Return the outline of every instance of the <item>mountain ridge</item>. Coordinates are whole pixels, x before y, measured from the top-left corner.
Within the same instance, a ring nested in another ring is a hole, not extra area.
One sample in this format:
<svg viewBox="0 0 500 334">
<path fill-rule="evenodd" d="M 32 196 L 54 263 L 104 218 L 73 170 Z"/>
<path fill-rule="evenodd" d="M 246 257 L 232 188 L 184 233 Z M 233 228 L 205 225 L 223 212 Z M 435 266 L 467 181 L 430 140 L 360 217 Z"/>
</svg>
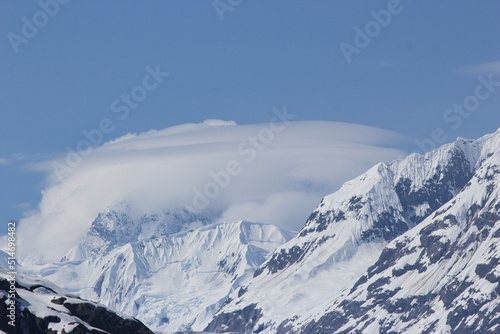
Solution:
<svg viewBox="0 0 500 334">
<path fill-rule="evenodd" d="M 85 234 L 82 241 L 76 246 L 69 250 L 62 260 L 77 261 L 92 257 L 102 256 L 115 248 L 128 243 L 137 241 L 155 236 L 165 236 L 208 224 L 213 222 L 213 218 L 201 214 L 193 213 L 183 208 L 176 208 L 168 210 L 160 210 L 156 212 L 144 213 L 135 212 L 129 203 L 125 202 L 120 202 L 106 207 L 98 214 Z"/>
<path fill-rule="evenodd" d="M 250 279 L 256 269 L 274 248 L 290 239 L 294 234 L 270 224 L 240 221 L 230 223 L 224 222 L 215 223 L 167 235 L 157 235 L 116 246 L 98 256 L 90 256 L 83 260 L 67 260 L 30 269 L 32 274 L 39 275 L 84 298 L 99 302 L 114 310 L 137 317 L 153 330 L 172 331 L 187 329 L 202 330 L 219 307 L 224 303 L 231 292 L 239 289 L 240 285 Z"/>
<path fill-rule="evenodd" d="M 419 333 L 432 333 L 442 331 L 453 333 L 498 333 L 500 329 L 500 247 L 500 154 L 498 137 L 495 141 L 497 151 L 488 153 L 473 177 L 457 196 L 417 227 L 392 241 L 379 258 L 344 296 L 336 301 L 325 315 L 309 322 L 294 333 L 322 333 L 326 331 L 341 333 L 364 331 Z"/>
<path fill-rule="evenodd" d="M 500 131 L 474 140 L 458 138 L 456 142 L 450 143 L 424 155 L 413 154 L 390 165 L 380 163 L 359 177 L 347 182 L 335 193 L 325 197 L 296 237 L 273 252 L 269 259 L 257 270 L 253 280 L 245 288 L 245 294 L 235 298 L 220 310 L 206 329 L 210 331 L 252 331 L 266 333 L 286 333 L 297 324 L 324 311 L 325 305 L 337 300 L 341 291 L 351 284 L 375 263 L 388 243 L 419 224 L 459 194 L 484 164 L 500 147 Z M 325 279 L 315 280 L 309 290 L 320 289 L 322 293 L 313 293 L 299 297 L 290 291 L 298 291 L 313 278 L 323 275 Z M 380 250 L 372 249 L 377 255 L 371 258 L 360 259 L 355 257 L 361 246 L 378 245 Z M 265 296 L 270 289 L 281 291 L 272 299 L 279 300 L 271 305 L 259 296 L 260 291 L 266 288 Z M 350 278 L 343 274 L 342 267 L 352 268 L 357 266 L 358 270 Z M 301 310 L 294 306 L 298 303 L 306 307 Z M 336 274 L 332 274 L 335 267 L 340 267 Z M 282 309 L 287 311 L 279 312 L 274 309 Z M 313 298 L 320 298 L 315 304 Z M 345 284 L 333 284 L 340 281 Z"/>
</svg>

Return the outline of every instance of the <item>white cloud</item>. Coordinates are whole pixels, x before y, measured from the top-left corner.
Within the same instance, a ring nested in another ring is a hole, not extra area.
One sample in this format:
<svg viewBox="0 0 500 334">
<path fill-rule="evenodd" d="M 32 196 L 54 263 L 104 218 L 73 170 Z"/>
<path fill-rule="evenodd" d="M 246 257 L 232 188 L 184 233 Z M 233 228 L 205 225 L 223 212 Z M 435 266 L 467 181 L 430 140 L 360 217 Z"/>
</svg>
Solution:
<svg viewBox="0 0 500 334">
<path fill-rule="evenodd" d="M 124 200 L 131 201 L 137 209 L 145 212 L 182 205 L 194 207 L 195 188 L 204 193 L 205 186 L 214 181 L 208 173 L 225 174 L 230 160 L 239 163 L 239 174 L 231 177 L 227 187 L 218 188 L 219 195 L 210 200 L 206 210 L 221 212 L 224 220 L 246 219 L 274 223 L 286 228 L 299 229 L 322 197 L 334 191 L 345 181 L 358 175 L 379 161 L 389 162 L 406 154 L 390 146 L 405 140 L 399 134 L 371 127 L 342 123 L 313 121 L 282 124 L 237 125 L 233 122 L 210 120 L 199 124 L 186 124 L 141 134 L 129 134 L 98 147 L 61 181 L 56 178 L 51 167 L 53 161 L 47 161 L 36 166 L 48 173 L 49 186 L 44 190 L 38 209 L 22 220 L 18 229 L 19 245 L 18 250 L 22 256 L 40 255 L 49 260 L 57 260 L 78 242 L 100 210 L 108 205 Z M 252 143 L 256 137 L 258 146 Z"/>
<path fill-rule="evenodd" d="M 304 224 L 308 214 L 314 210 L 318 204 L 318 195 L 314 193 L 300 192 L 277 192 L 269 194 L 263 201 L 247 201 L 233 204 L 225 210 L 221 218 L 222 221 L 232 221 L 240 219 L 244 216 L 246 220 L 255 221 L 281 222 L 281 225 L 292 231 L 299 231 Z"/>
<path fill-rule="evenodd" d="M 211 126 L 234 126 L 238 124 L 234 121 L 229 121 L 214 119 L 207 119 L 202 123 Z"/>
<path fill-rule="evenodd" d="M 8 163 L 8 159 L 4 158 L 0 158 L 0 165 L 7 165 Z"/>
</svg>

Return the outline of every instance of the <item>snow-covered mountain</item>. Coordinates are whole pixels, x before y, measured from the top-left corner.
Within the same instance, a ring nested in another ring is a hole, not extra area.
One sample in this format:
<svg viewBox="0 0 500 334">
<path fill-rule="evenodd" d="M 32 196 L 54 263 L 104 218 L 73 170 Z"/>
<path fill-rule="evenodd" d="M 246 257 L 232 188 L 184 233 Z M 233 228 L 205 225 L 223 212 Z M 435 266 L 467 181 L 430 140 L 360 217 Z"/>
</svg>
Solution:
<svg viewBox="0 0 500 334">
<path fill-rule="evenodd" d="M 460 139 L 424 155 L 414 154 L 388 165 L 381 163 L 342 186 L 340 190 L 324 198 L 297 235 L 266 224 L 246 222 L 214 223 L 212 218 L 181 209 L 144 214 L 135 212 L 129 204 L 121 203 L 106 209 L 97 216 L 82 241 L 68 252 L 61 262 L 21 268 L 26 274 L 42 276 L 80 297 L 99 302 L 116 311 L 136 317 L 152 329 L 162 332 L 184 330 L 247 333 L 384 333 L 395 332 L 462 333 L 477 332 L 494 333 L 500 331 L 500 279 L 498 239 L 500 235 L 500 130 L 477 140 Z"/>
<path fill-rule="evenodd" d="M 475 155 L 474 175 L 457 195 L 415 228 L 392 241 L 383 251 L 380 257 L 354 285 L 345 291 L 323 315 L 309 320 L 297 328 L 296 333 L 351 333 L 360 331 L 374 333 L 500 333 L 500 131 L 492 136 L 487 136 L 476 142 L 469 142 L 468 147 L 476 147 Z"/>
<path fill-rule="evenodd" d="M 0 268 L 0 332 L 11 333 L 28 333 L 33 334 L 52 333 L 56 334 L 85 333 L 101 334 L 110 333 L 123 333 L 154 334 L 149 329 L 136 319 L 110 310 L 101 305 L 82 299 L 70 294 L 47 281 L 39 279 L 35 279 L 18 274 L 14 280 L 5 269 Z M 7 305 L 8 296 L 12 293 L 11 284 L 15 280 L 14 314 L 9 309 L 11 304 Z"/>
<path fill-rule="evenodd" d="M 495 236 L 498 223 L 498 159 L 500 152 L 500 131 L 477 140 L 460 139 L 424 155 L 413 154 L 388 166 L 384 164 L 377 165 L 361 176 L 344 184 L 339 191 L 326 197 L 310 217 L 297 237 L 274 251 L 272 255 L 256 272 L 252 280 L 231 296 L 231 301 L 222 307 L 206 329 L 219 332 L 224 331 L 275 333 L 301 332 L 306 333 L 331 333 L 337 330 L 349 333 L 356 329 L 364 328 L 366 332 L 399 332 L 404 328 L 403 322 L 413 320 L 418 328 L 423 329 L 419 316 L 434 314 L 432 319 L 443 318 L 434 328 L 443 328 L 445 319 L 450 313 L 450 328 L 463 316 L 466 308 L 489 314 L 495 306 L 498 314 L 498 295 L 486 297 L 494 289 L 498 274 Z M 441 292 L 457 306 L 443 306 L 439 310 L 434 308 L 432 294 Z M 410 305 L 429 309 L 411 313 Z M 396 302 L 401 295 L 409 297 L 406 304 Z M 474 263 L 479 264 L 479 272 L 472 276 Z M 457 312 L 439 312 L 447 307 Z M 488 225 L 487 232 L 476 224 Z M 387 306 L 388 300 L 394 300 L 394 307 Z M 412 298 L 427 294 L 427 299 Z M 460 248 L 460 243 L 469 243 L 464 249 Z M 421 256 L 427 256 L 420 263 L 416 260 Z M 396 287 L 404 287 L 398 293 Z M 481 306 L 475 308 L 467 303 Z"/>
<path fill-rule="evenodd" d="M 80 296 L 103 304 L 117 311 L 134 316 L 154 330 L 165 332 L 187 329 L 202 330 L 225 301 L 229 294 L 251 279 L 254 272 L 274 249 L 291 239 L 294 235 L 272 225 L 242 221 L 207 225 L 177 233 L 171 233 L 188 225 L 200 225 L 198 217 L 187 215 L 175 220 L 172 227 L 166 223 L 172 216 L 167 215 L 160 219 L 142 219 L 138 224 L 125 209 L 118 214 L 116 210 L 107 210 L 99 215 L 90 228 L 83 242 L 71 250 L 62 262 L 31 268 L 30 274 L 39 275 Z"/>
</svg>

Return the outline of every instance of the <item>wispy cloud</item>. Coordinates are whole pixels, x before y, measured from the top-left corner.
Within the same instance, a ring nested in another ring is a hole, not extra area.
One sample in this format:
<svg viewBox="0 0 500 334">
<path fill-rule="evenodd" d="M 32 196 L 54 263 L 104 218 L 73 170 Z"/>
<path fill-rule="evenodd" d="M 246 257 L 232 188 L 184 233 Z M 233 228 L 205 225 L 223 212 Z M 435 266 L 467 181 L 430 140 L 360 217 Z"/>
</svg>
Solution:
<svg viewBox="0 0 500 334">
<path fill-rule="evenodd" d="M 23 210 L 27 210 L 31 208 L 31 204 L 27 203 L 18 203 L 16 206 L 16 208 Z"/>
<path fill-rule="evenodd" d="M 19 153 L 15 153 L 6 157 L 0 158 L 0 165 L 8 165 L 19 164 L 20 168 L 31 170 L 30 166 L 35 163 L 41 161 L 52 159 L 56 156 L 54 154 L 50 155 L 42 153 L 31 154 Z"/>
<path fill-rule="evenodd" d="M 483 63 L 464 66 L 458 68 L 456 72 L 472 75 L 482 75 L 496 73 L 500 73 L 500 61 L 492 61 L 494 62 L 489 62 Z"/>
<path fill-rule="evenodd" d="M 141 134 L 130 134 L 107 143 L 97 148 L 76 168 L 61 181 L 55 177 L 51 160 L 37 164 L 36 168 L 48 174 L 49 186 L 45 189 L 37 210 L 21 221 L 18 231 L 20 252 L 24 255 L 39 254 L 51 259 L 57 259 L 78 242 L 100 210 L 108 205 L 121 201 L 131 201 L 136 210 L 145 212 L 192 204 L 194 189 L 202 189 L 211 179 L 208 173 L 221 171 L 226 168 L 228 161 L 235 160 L 241 162 L 242 170 L 210 203 L 206 210 L 222 213 L 222 220 L 246 219 L 274 223 L 289 229 L 298 229 L 323 196 L 334 191 L 346 180 L 359 174 L 379 161 L 391 161 L 406 154 L 390 146 L 403 140 L 403 135 L 371 127 L 351 124 L 330 122 L 292 122 L 270 142 L 258 150 L 256 158 L 249 164 L 242 161 L 251 155 L 252 149 L 247 147 L 247 153 L 242 155 L 238 148 L 241 144 L 257 134 L 269 124 L 237 125 L 233 122 L 210 120 L 199 124 L 187 124 Z"/>
</svg>

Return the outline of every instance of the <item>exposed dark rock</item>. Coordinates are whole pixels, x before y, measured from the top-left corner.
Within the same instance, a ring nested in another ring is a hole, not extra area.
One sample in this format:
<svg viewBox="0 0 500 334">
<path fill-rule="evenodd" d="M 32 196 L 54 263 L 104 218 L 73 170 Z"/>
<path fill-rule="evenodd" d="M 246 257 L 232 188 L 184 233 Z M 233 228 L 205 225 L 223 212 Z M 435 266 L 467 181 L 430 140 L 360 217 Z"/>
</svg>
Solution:
<svg viewBox="0 0 500 334">
<path fill-rule="evenodd" d="M 498 229 L 494 232 L 492 236 L 495 238 L 500 238 L 500 228 Z"/>
<path fill-rule="evenodd" d="M 405 221 L 395 218 L 396 214 L 392 209 L 390 212 L 384 212 L 378 216 L 377 220 L 373 224 L 372 228 L 362 233 L 361 240 L 366 241 L 370 241 L 378 239 L 382 239 L 386 241 L 390 241 L 407 231 L 409 228 L 408 224 Z"/>
<path fill-rule="evenodd" d="M 276 334 L 287 334 L 291 332 L 293 328 L 292 321 L 291 319 L 289 319 L 282 321 L 282 322 L 278 327 L 276 330 Z"/>
<path fill-rule="evenodd" d="M 451 243 L 450 240 L 446 240 L 443 242 L 441 241 L 441 237 L 430 236 L 426 241 L 430 242 L 425 249 L 431 264 L 438 262 L 440 259 L 444 257 L 449 248 Z"/>
<path fill-rule="evenodd" d="M 269 261 L 264 265 L 262 269 L 268 268 L 269 272 L 273 274 L 297 262 L 301 257 L 304 253 L 304 249 L 298 246 L 294 246 L 288 250 L 283 249 L 278 253 L 274 253 Z M 253 277 L 257 277 L 262 271 L 257 274 L 257 270 Z"/>
<path fill-rule="evenodd" d="M 256 304 L 252 304 L 240 310 L 232 313 L 223 313 L 216 315 L 205 329 L 204 332 L 231 332 L 244 333 L 248 331 L 252 331 L 261 317 L 262 317 L 262 313 L 260 309 L 256 308 Z"/>
<path fill-rule="evenodd" d="M 387 290 L 379 289 L 381 290 L 376 290 L 368 294 L 367 298 L 369 299 L 373 299 L 373 303 L 380 305 L 387 303 L 389 300 L 391 298 L 399 291 L 403 288 L 399 287 L 394 290 Z"/>
<path fill-rule="evenodd" d="M 300 334 L 317 334 L 334 333 L 345 324 L 347 323 L 347 319 L 342 313 L 335 311 L 327 313 L 317 321 L 312 321 L 301 330 Z"/>
<path fill-rule="evenodd" d="M 316 244 L 316 246 L 319 246 L 326 242 L 328 240 L 336 236 L 335 235 L 335 234 L 331 236 L 324 236 L 319 239 Z"/>
<path fill-rule="evenodd" d="M 465 187 L 473 175 L 470 164 L 461 150 L 456 150 L 452 152 L 448 163 L 432 177 L 417 191 L 412 190 L 412 181 L 409 179 L 401 179 L 395 186 L 397 194 L 404 210 L 409 220 L 416 224 L 420 223 L 424 219 L 454 197 L 461 189 Z M 416 215 L 415 208 L 426 203 L 431 207 L 421 216 Z"/>
<path fill-rule="evenodd" d="M 368 268 L 368 276 L 370 277 L 387 269 L 394 265 L 398 259 L 415 251 L 415 250 L 405 248 L 406 243 L 399 242 L 392 248 L 385 248 L 382 252 L 379 258 L 376 263 L 372 266 Z"/>
<path fill-rule="evenodd" d="M 59 305 L 63 305 L 63 303 L 68 299 L 64 297 L 58 297 L 60 298 L 55 298 L 50 301 L 53 303 Z"/>
<path fill-rule="evenodd" d="M 497 276 L 493 273 L 492 272 L 488 273 L 485 277 L 485 279 L 489 281 L 491 283 L 495 283 L 500 282 L 500 276 Z"/>
<path fill-rule="evenodd" d="M 368 292 L 371 292 L 376 289 L 380 287 L 389 283 L 390 281 L 390 277 L 384 277 L 377 279 L 374 283 L 370 284 L 367 289 Z"/>
<path fill-rule="evenodd" d="M 403 314 L 402 319 L 406 322 L 417 318 L 425 314 L 433 313 L 430 306 L 430 302 L 436 298 L 436 294 L 429 294 L 425 295 L 413 296 L 406 298 L 400 298 L 392 302 L 386 302 L 383 306 L 388 312 L 393 313 L 398 313 Z"/>
<path fill-rule="evenodd" d="M 403 275 L 407 273 L 408 271 L 417 270 L 421 270 L 424 266 L 422 263 L 418 262 L 414 264 L 410 264 L 406 263 L 404 267 L 401 269 L 395 268 L 392 270 L 392 274 L 394 277 L 398 277 Z"/>
<path fill-rule="evenodd" d="M 472 299 L 469 299 L 466 306 L 460 305 L 455 307 L 452 311 L 448 313 L 447 320 L 447 324 L 452 328 L 455 333 L 457 332 L 457 327 L 468 327 L 464 323 L 468 316 L 477 314 L 482 304 Z"/>
<path fill-rule="evenodd" d="M 219 261 L 217 264 L 221 271 L 229 275 L 231 275 L 235 273 L 237 269 L 240 262 L 241 262 L 241 258 L 239 257 L 234 260 L 230 260 L 232 261 L 232 263 L 228 262 L 228 259 L 224 259 Z"/>
<path fill-rule="evenodd" d="M 102 274 L 94 285 L 93 289 L 94 291 L 97 295 L 101 295 L 102 285 L 104 281 L 104 274 Z"/>
<path fill-rule="evenodd" d="M 432 323 L 426 328 L 423 330 L 421 334 L 429 334 L 434 333 L 437 325 L 439 321 L 437 320 Z"/>
<path fill-rule="evenodd" d="M 474 224 L 479 229 L 477 230 L 481 230 L 486 227 L 490 229 L 494 226 L 496 222 L 500 221 L 500 215 L 490 212 L 485 212 L 475 219 L 474 220 Z"/>
<path fill-rule="evenodd" d="M 71 315 L 73 315 L 81 319 L 90 325 L 108 332 L 125 333 L 148 334 L 153 333 L 142 324 L 142 323 L 135 319 L 134 320 L 126 319 L 107 309 L 101 306 L 98 306 L 92 303 L 83 303 L 85 302 L 77 303 L 66 302 L 62 305 L 69 310 Z"/>
<path fill-rule="evenodd" d="M 365 275 L 364 275 L 360 277 L 356 283 L 355 283 L 350 292 L 351 294 L 354 290 L 355 291 L 356 288 L 365 283 L 368 281 L 368 277 Z"/>
<path fill-rule="evenodd" d="M 490 259 L 489 263 L 485 264 L 480 264 L 476 265 L 475 272 L 479 277 L 484 278 L 487 274 L 492 273 L 493 270 L 497 268 L 500 259 L 495 257 Z"/>
<path fill-rule="evenodd" d="M 456 279 L 454 281 L 444 286 L 439 293 L 440 298 L 444 303 L 446 310 L 451 306 L 452 302 L 472 284 L 472 282 L 465 281 L 460 281 Z"/>
<path fill-rule="evenodd" d="M 68 334 L 95 334 L 116 333 L 131 334 L 135 333 L 140 334 L 154 334 L 139 321 L 135 319 L 123 318 L 115 313 L 103 307 L 90 302 L 74 298 L 57 295 L 53 289 L 41 284 L 31 285 L 23 285 L 16 282 L 16 289 L 23 289 L 36 294 L 39 289 L 46 291 L 55 295 L 50 301 L 55 305 L 62 305 L 68 309 L 68 314 L 78 320 L 66 325 L 73 325 L 72 329 L 66 332 Z M 29 308 L 30 303 L 16 294 L 15 302 L 16 326 L 8 325 L 10 320 L 7 316 L 10 311 L 6 303 L 7 299 L 6 295 L 9 290 L 10 285 L 6 278 L 0 277 L 0 291 L 4 294 L 0 299 L 0 330 L 10 334 L 27 334 L 56 333 L 49 329 L 50 323 L 61 323 L 61 319 L 58 315 L 59 311 L 55 310 L 51 305 L 41 305 L 49 310 L 54 310 L 54 315 L 50 315 L 42 318 L 32 313 Z M 67 301 L 73 299 L 73 304 Z M 88 325 L 96 328 L 89 328 Z"/>
<path fill-rule="evenodd" d="M 325 230 L 331 223 L 337 223 L 345 219 L 345 214 L 342 210 L 334 211 L 336 210 L 331 210 L 324 213 L 320 213 L 319 211 L 314 211 L 309 217 L 305 225 L 305 226 L 299 234 L 300 237 L 303 237 L 312 232 L 321 232 Z"/>
<path fill-rule="evenodd" d="M 263 273 L 264 269 L 262 266 L 258 268 L 257 268 L 253 275 L 253 278 L 257 277 Z"/>
<path fill-rule="evenodd" d="M 248 289 L 244 287 L 240 287 L 240 288 L 238 292 L 238 297 L 240 297 L 245 294 L 248 290 Z"/>
<path fill-rule="evenodd" d="M 351 211 L 355 212 L 361 209 L 365 203 L 365 202 L 362 201 L 362 197 L 360 196 L 353 196 L 349 201 L 349 208 L 348 206 L 349 211 Z"/>
</svg>

